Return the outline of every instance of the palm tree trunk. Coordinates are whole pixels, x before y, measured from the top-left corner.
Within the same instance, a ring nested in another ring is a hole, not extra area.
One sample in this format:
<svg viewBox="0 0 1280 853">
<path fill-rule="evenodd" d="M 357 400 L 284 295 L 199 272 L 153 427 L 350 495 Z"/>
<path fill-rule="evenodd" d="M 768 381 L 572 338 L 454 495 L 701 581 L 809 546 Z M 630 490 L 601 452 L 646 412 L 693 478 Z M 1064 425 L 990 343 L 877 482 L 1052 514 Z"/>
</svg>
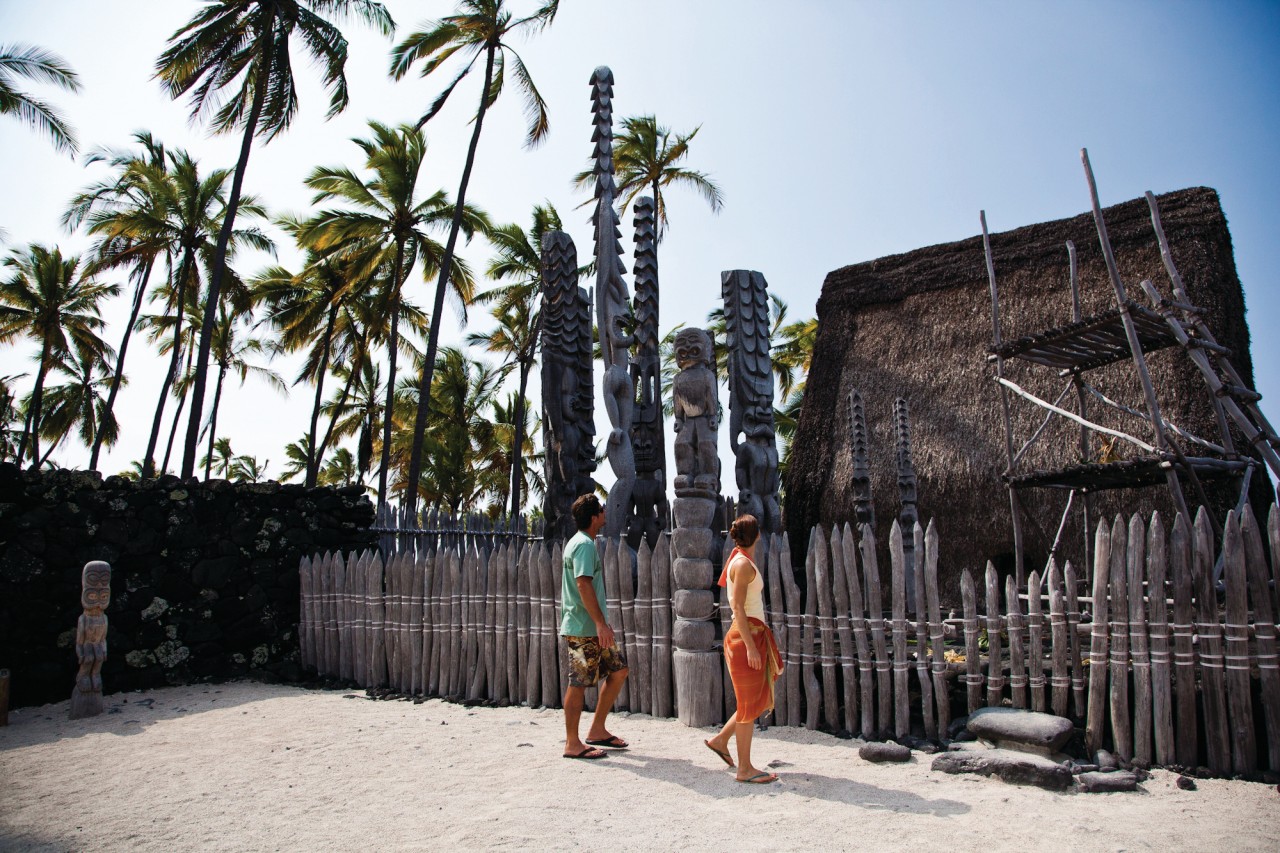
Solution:
<svg viewBox="0 0 1280 853">
<path fill-rule="evenodd" d="M 532 362 L 522 360 L 520 367 L 520 382 L 514 410 L 515 428 L 512 456 L 511 517 L 518 517 L 522 506 L 522 455 L 524 439 L 525 413 L 525 396 L 528 377 L 531 370 Z"/>
<path fill-rule="evenodd" d="M 40 465 L 39 436 L 44 382 L 48 371 L 48 365 L 51 349 L 50 343 L 47 339 L 44 343 L 28 413 L 30 422 L 23 439 L 23 445 L 25 445 L 25 439 L 29 436 L 31 440 L 31 456 L 34 468 L 38 470 Z M 25 447 L 20 446 L 19 459 L 20 465 Z"/>
<path fill-rule="evenodd" d="M 254 99 L 246 124 L 225 217 L 216 246 L 200 336 L 199 350 L 192 392 L 192 405 L 187 428 L 181 475 L 184 479 L 192 476 L 194 470 L 210 353 L 226 260 L 227 249 L 233 228 L 253 139 L 266 96 L 266 67 L 270 60 L 269 53 L 272 39 L 263 39 L 263 54 L 258 58 L 257 68 L 249 72 L 262 74 L 255 88 Z M 273 21 L 268 19 L 267 30 L 273 26 Z"/>
<path fill-rule="evenodd" d="M 337 307 L 336 301 L 330 308 L 323 340 L 324 344 L 323 356 L 317 375 L 315 398 L 311 417 L 309 435 L 307 469 L 304 486 L 315 487 L 320 456 L 316 447 L 317 429 L 322 400 L 324 378 L 327 372 L 330 354 L 332 331 L 336 321 Z"/>
<path fill-rule="evenodd" d="M 331 438 L 342 409 L 348 399 L 356 376 L 359 370 L 359 363 L 353 363 L 343 390 L 335 407 L 324 436 L 316 450 L 316 459 L 321 460 Z"/>
<path fill-rule="evenodd" d="M 179 265 L 178 285 L 175 306 L 175 322 L 171 350 L 171 360 L 169 370 L 161 390 L 143 463 L 142 478 L 156 477 L 155 463 L 154 459 L 164 411 L 170 390 L 177 377 L 181 353 L 180 338 L 186 294 L 186 287 L 191 265 L 194 259 L 194 249 L 189 245 L 184 248 L 182 259 Z"/>
<path fill-rule="evenodd" d="M 411 512 L 416 511 L 417 497 L 417 483 L 420 476 L 423 437 L 430 403 L 430 391 L 438 345 L 442 311 L 451 268 L 464 213 L 465 197 L 474 163 L 487 106 L 495 59 L 496 45 L 490 44 L 486 49 L 486 64 L 484 81 L 474 127 L 455 204 L 454 215 L 441 266 L 429 328 L 429 335 L 412 438 L 409 466 L 409 488 L 406 498 L 406 506 Z"/>
<path fill-rule="evenodd" d="M 398 237 L 396 254 L 393 269 L 393 289 L 391 295 L 391 326 L 389 340 L 389 370 L 384 417 L 383 439 L 379 477 L 378 500 L 380 506 L 387 502 L 387 482 L 390 460 L 392 417 L 398 349 L 398 329 L 403 269 L 404 237 Z M 411 479 L 409 491 L 416 494 L 416 488 Z"/>
<path fill-rule="evenodd" d="M 213 406 L 210 413 L 209 436 L 207 455 L 204 474 L 205 481 L 210 479 L 213 449 L 215 440 L 217 416 L 226 372 L 226 365 L 220 362 Z"/>
<path fill-rule="evenodd" d="M 189 395 L 184 394 L 179 399 L 178 406 L 172 422 L 163 463 L 162 470 L 168 470 L 178 427 L 181 420 L 181 415 Z M 192 348 L 188 348 L 187 359 L 186 375 L 190 377 L 192 354 Z"/>
<path fill-rule="evenodd" d="M 149 260 L 141 270 L 140 280 L 135 292 L 130 318 L 123 335 L 116 364 L 102 418 L 104 421 L 110 419 L 122 380 L 125 359 L 132 332 L 139 316 L 142 302 L 153 266 L 153 261 Z M 89 470 L 96 471 L 104 436 L 99 428 L 93 442 Z"/>
</svg>

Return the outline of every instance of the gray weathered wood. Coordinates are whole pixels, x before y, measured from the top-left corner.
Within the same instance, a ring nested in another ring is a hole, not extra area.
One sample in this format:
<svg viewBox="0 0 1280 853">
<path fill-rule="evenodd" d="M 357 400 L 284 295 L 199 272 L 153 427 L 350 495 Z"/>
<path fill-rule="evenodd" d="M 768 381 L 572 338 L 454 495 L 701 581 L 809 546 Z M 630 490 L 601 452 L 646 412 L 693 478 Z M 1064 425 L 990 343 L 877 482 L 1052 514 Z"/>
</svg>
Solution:
<svg viewBox="0 0 1280 853">
<path fill-rule="evenodd" d="M 1132 719 L 1130 713 L 1129 676 L 1128 589 L 1128 536 L 1125 522 L 1118 514 L 1113 525 L 1111 540 L 1110 595 L 1111 603 L 1110 712 L 1115 754 L 1125 761 L 1133 759 Z"/>
<path fill-rule="evenodd" d="M 835 626 L 832 586 L 834 582 L 829 549 L 829 540 L 820 525 L 815 527 L 811 543 L 815 553 L 815 573 L 817 593 L 819 639 L 822 680 L 822 694 L 823 716 L 829 730 L 839 730 L 843 724 L 839 714 L 840 695 L 838 689 Z"/>
<path fill-rule="evenodd" d="M 844 544 L 839 525 L 832 525 L 830 538 L 831 573 L 835 615 L 835 621 L 840 652 L 841 677 L 844 710 L 843 729 L 850 733 L 857 731 L 857 692 L 856 659 L 852 632 L 848 582 L 844 562 Z"/>
<path fill-rule="evenodd" d="M 373 554 L 366 565 L 365 586 L 365 597 L 366 611 L 369 628 L 367 655 L 369 667 L 369 687 L 382 687 L 389 683 L 386 662 L 386 605 L 384 596 L 385 562 L 380 554 Z"/>
<path fill-rule="evenodd" d="M 1201 692 L 1205 721 L 1206 753 L 1209 770 L 1219 774 L 1229 773 L 1232 767 L 1230 738 L 1226 702 L 1226 692 L 1221 625 L 1219 621 L 1213 575 L 1213 532 L 1203 506 L 1197 513 L 1193 527 L 1192 568 L 1196 594 L 1196 611 L 1199 658 L 1202 688 Z"/>
<path fill-rule="evenodd" d="M 1028 578 L 1028 639 L 1027 656 L 1030 705 L 1033 711 L 1046 712 L 1044 666 L 1044 645 L 1043 600 L 1039 571 L 1033 571 Z"/>
<path fill-rule="evenodd" d="M 346 562 L 355 563 L 355 556 L 351 555 L 349 560 L 344 561 L 339 554 L 335 564 L 334 585 L 335 613 L 335 626 L 337 631 L 338 651 L 338 673 L 340 678 L 350 681 L 353 677 L 352 651 L 350 631 L 346 629 L 349 625 L 349 605 L 350 599 L 347 588 Z"/>
<path fill-rule="evenodd" d="M 904 552 L 902 529 L 896 518 L 891 525 L 890 536 L 892 631 L 894 701 L 894 731 L 896 738 L 910 734 L 910 725 L 908 697 L 909 665 L 907 658 L 906 585 L 906 560 Z"/>
<path fill-rule="evenodd" d="M 814 543 L 817 532 L 816 527 L 811 533 L 805 564 L 806 572 L 806 588 L 804 598 L 803 625 L 801 653 L 801 665 L 805 702 L 805 727 L 811 730 L 816 729 L 818 725 L 821 701 L 820 696 L 820 687 L 814 671 L 814 663 L 816 644 L 817 612 L 816 549 Z"/>
<path fill-rule="evenodd" d="M 408 689 L 411 694 L 418 695 L 423 694 L 422 666 L 425 584 L 426 579 L 425 562 L 421 557 L 410 554 L 406 561 L 411 573 L 411 598 L 409 618 L 410 626 L 410 676 L 408 680 Z"/>
<path fill-rule="evenodd" d="M 508 677 L 507 639 L 509 635 L 508 612 L 508 576 L 507 565 L 509 556 L 513 546 L 504 543 L 497 548 L 490 560 L 490 585 L 493 590 L 493 625 L 492 629 L 493 643 L 491 697 L 500 703 L 509 701 Z"/>
<path fill-rule="evenodd" d="M 1247 580 L 1244 547 L 1238 518 L 1234 510 L 1229 511 L 1224 529 L 1223 557 L 1226 592 L 1226 622 L 1224 626 L 1226 642 L 1225 663 L 1233 772 L 1248 775 L 1257 769 L 1256 740 L 1252 712 L 1249 643 Z"/>
<path fill-rule="evenodd" d="M 961 592 L 964 617 L 965 659 L 965 676 L 968 713 L 972 714 L 982 706 L 982 681 L 979 645 L 980 630 L 977 615 L 975 582 L 969 570 L 965 569 L 962 574 L 961 583 Z"/>
<path fill-rule="evenodd" d="M 1152 514 L 1147 533 L 1147 560 L 1152 706 L 1152 715 L 1154 724 L 1155 764 L 1166 766 L 1175 762 L 1174 719 L 1171 689 L 1171 663 L 1166 584 L 1168 561 L 1164 523 L 1157 512 Z"/>
<path fill-rule="evenodd" d="M 1194 629 L 1193 590 L 1194 586 L 1191 563 L 1191 534 L 1189 518 L 1179 514 L 1175 519 L 1170 537 L 1169 557 L 1174 603 L 1174 620 L 1172 625 L 1176 719 L 1175 749 L 1178 763 L 1190 767 L 1199 764 L 1199 748 L 1196 697 L 1196 656 L 1192 642 Z"/>
<path fill-rule="evenodd" d="M 1050 558 L 1048 572 L 1049 577 L 1052 672 L 1051 683 L 1051 707 L 1054 715 L 1066 717 L 1067 713 L 1071 685 L 1068 662 L 1070 654 L 1070 647 L 1061 572 L 1058 567 L 1055 560 Z"/>
<path fill-rule="evenodd" d="M 630 662 L 631 674 L 628 679 L 633 682 L 632 695 L 636 700 L 634 710 L 649 714 L 653 714 L 651 661 L 652 655 L 653 612 L 654 606 L 652 588 L 652 551 L 647 540 L 642 537 L 637 555 L 637 587 L 634 604 L 634 643 L 635 657 Z"/>
<path fill-rule="evenodd" d="M 556 578 L 557 570 L 563 567 L 554 565 L 560 557 L 553 548 L 550 553 L 539 560 L 539 569 L 542 575 L 541 584 L 542 595 L 539 605 L 541 624 L 540 642 L 542 677 L 542 706 L 550 708 L 559 707 L 564 685 L 559 672 L 560 643 L 558 643 L 556 594 L 557 590 Z M 606 585 L 608 577 L 606 565 Z M 606 597 L 610 594 L 606 588 Z"/>
<path fill-rule="evenodd" d="M 1000 707 L 1005 679 L 1003 674 L 1004 668 L 1001 638 L 1000 595 L 998 575 L 993 564 L 988 560 L 985 571 L 986 609 L 986 628 L 989 646 L 988 652 L 987 691 L 986 705 L 990 707 Z"/>
<path fill-rule="evenodd" d="M 536 645 L 534 627 L 537 623 L 533 608 L 533 602 L 537 585 L 537 572 L 534 562 L 539 546 L 535 543 L 530 543 L 522 550 L 518 565 L 516 604 L 519 699 L 531 707 L 537 706 L 540 695 L 540 684 L 535 673 L 540 673 L 539 666 L 533 664 Z"/>
<path fill-rule="evenodd" d="M 618 596 L 620 604 L 620 618 L 623 628 L 622 634 L 617 641 L 620 648 L 624 649 L 630 668 L 629 676 L 624 685 L 625 699 L 620 696 L 621 701 L 618 707 L 635 712 L 641 709 L 635 696 L 640 683 L 633 664 L 638 661 L 635 624 L 635 600 L 633 570 L 633 555 L 624 537 L 619 540 L 615 558 L 618 568 Z"/>
<path fill-rule="evenodd" d="M 767 617 L 774 634 L 780 657 L 784 661 L 788 660 L 786 620 L 787 610 L 783 595 L 781 552 L 781 537 L 773 536 L 770 540 L 768 558 L 766 562 L 768 595 Z M 787 725 L 789 718 L 785 673 L 774 682 L 775 707 L 772 713 L 773 721 L 780 725 Z"/>
<path fill-rule="evenodd" d="M 1071 679 L 1074 713 L 1076 717 L 1083 719 L 1086 713 L 1086 682 L 1082 657 L 1080 623 L 1081 619 L 1079 599 L 1079 582 L 1073 563 L 1067 560 L 1064 567 L 1064 576 L 1066 612 L 1070 649 Z"/>
<path fill-rule="evenodd" d="M 1098 523 L 1095 536 L 1092 595 L 1093 619 L 1091 631 L 1088 701 L 1086 723 L 1086 752 L 1091 757 L 1104 746 L 1107 712 L 1107 687 L 1109 651 L 1109 607 L 1108 596 L 1111 556 L 1111 533 L 1107 523 L 1103 520 Z"/>
<path fill-rule="evenodd" d="M 521 689 L 523 683 L 520 668 L 518 592 L 519 584 L 519 562 L 523 552 L 528 550 L 527 545 L 516 544 L 509 548 L 505 565 L 507 610 L 506 667 L 508 687 L 507 692 L 511 703 L 519 703 L 524 698 Z"/>
<path fill-rule="evenodd" d="M 1269 574 L 1260 530 L 1251 508 L 1246 502 L 1240 525 L 1245 554 L 1245 561 L 1253 607 L 1261 702 L 1268 749 L 1268 768 L 1274 772 L 1280 771 L 1280 654 L 1277 649 L 1276 622 L 1269 585 Z"/>
<path fill-rule="evenodd" d="M 659 537 L 654 557 L 653 596 L 654 600 L 653 623 L 653 700 L 654 716 L 673 717 L 675 710 L 672 679 L 671 632 L 672 625 L 671 596 L 671 534 L 665 530 Z"/>
<path fill-rule="evenodd" d="M 847 522 L 844 527 L 842 543 L 853 630 L 859 670 L 859 690 L 861 713 L 860 731 L 865 739 L 875 732 L 872 663 L 868 631 L 869 627 L 866 619 L 862 584 L 858 566 L 858 548 L 852 528 Z"/>
<path fill-rule="evenodd" d="M 1010 649 L 1010 672 L 1009 679 L 1011 703 L 1014 708 L 1021 709 L 1027 708 L 1027 681 L 1026 628 L 1027 618 L 1023 613 L 1014 577 L 1006 575 L 1006 602 L 1007 616 L 1006 620 Z"/>
<path fill-rule="evenodd" d="M 1134 759 L 1144 765 L 1150 765 L 1154 756 L 1152 748 L 1152 688 L 1146 614 L 1143 595 L 1145 578 L 1147 529 L 1141 517 L 1134 513 L 1130 520 L 1128 538 L 1127 574 L 1130 657 L 1133 677 Z"/>
<path fill-rule="evenodd" d="M 541 666 L 542 619 L 541 614 L 542 582 L 544 572 L 540 562 L 546 558 L 545 544 L 537 543 L 528 548 L 529 556 L 526 571 L 528 586 L 528 616 L 529 622 L 525 663 L 525 686 L 526 700 L 531 708 L 542 705 Z"/>
<path fill-rule="evenodd" d="M 949 729 L 950 719 L 950 705 L 948 685 L 946 679 L 945 644 L 943 624 L 941 619 L 937 577 L 938 549 L 938 534 L 933 520 L 931 518 L 925 536 L 925 550 L 924 567 L 929 628 L 933 688 L 937 709 L 938 736 L 946 736 Z"/>
<path fill-rule="evenodd" d="M 884 610 L 874 532 L 869 525 L 861 525 L 860 550 L 866 591 L 865 604 L 871 634 L 876 673 L 876 731 L 888 731 L 891 725 L 891 701 L 892 697 L 890 675 L 891 666 L 886 649 Z"/>
<path fill-rule="evenodd" d="M 936 739 L 938 734 L 934 708 L 933 685 L 929 674 L 928 655 L 928 638 L 929 632 L 923 563 L 926 553 L 924 530 L 918 521 L 913 526 L 912 534 L 913 538 L 915 569 L 913 574 L 914 599 L 916 606 L 916 619 L 915 626 L 917 679 L 920 689 L 921 698 L 922 720 L 926 737 Z"/>
<path fill-rule="evenodd" d="M 788 718 L 785 724 L 791 726 L 800 726 L 802 720 L 800 695 L 801 685 L 802 627 L 800 593 L 794 579 L 788 536 L 784 533 L 782 557 L 780 561 L 787 616 L 787 653 L 786 666 L 783 673 L 786 683 L 788 709 Z"/>
</svg>

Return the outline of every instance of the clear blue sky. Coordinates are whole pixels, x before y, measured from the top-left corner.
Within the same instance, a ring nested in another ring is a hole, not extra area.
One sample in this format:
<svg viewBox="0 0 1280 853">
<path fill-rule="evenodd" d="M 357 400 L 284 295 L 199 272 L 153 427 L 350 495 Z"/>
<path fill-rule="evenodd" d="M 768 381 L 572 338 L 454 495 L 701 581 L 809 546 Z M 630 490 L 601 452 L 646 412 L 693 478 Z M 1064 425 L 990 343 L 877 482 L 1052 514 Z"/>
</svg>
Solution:
<svg viewBox="0 0 1280 853">
<path fill-rule="evenodd" d="M 1104 204 L 1201 184 L 1218 189 L 1229 222 L 1248 307 L 1257 382 L 1270 418 L 1280 422 L 1280 337 L 1273 333 L 1280 311 L 1274 280 L 1280 265 L 1280 162 L 1280 4 L 1233 2 L 767 2 L 752 0 L 564 0 L 554 26 L 518 47 L 551 110 L 552 136 L 539 150 L 524 151 L 521 102 L 510 92 L 487 119 L 469 199 L 503 221 L 527 224 L 532 205 L 548 199 L 564 214 L 582 255 L 591 251 L 591 230 L 569 181 L 591 152 L 588 78 L 598 64 L 614 69 L 616 116 L 651 113 L 680 132 L 702 125 L 687 165 L 709 172 L 725 191 L 725 210 L 713 217 L 699 197 L 676 190 L 670 194 L 672 228 L 660 251 L 663 326 L 701 322 L 718 301 L 721 269 L 760 269 L 797 318 L 812 315 L 825 274 L 838 267 L 978 234 L 981 208 L 994 232 L 1081 213 L 1090 205 L 1077 151 L 1088 147 Z M 186 146 L 208 167 L 233 165 L 235 139 L 210 137 L 187 122 L 187 104 L 167 100 L 149 74 L 166 40 L 199 6 L 182 0 L 52 0 L 0 4 L 0 28 L 6 42 L 36 43 L 62 55 L 81 73 L 86 89 L 78 96 L 31 86 L 62 108 L 85 146 L 125 146 L 134 129 L 148 129 L 170 146 Z M 312 70 L 301 61 L 302 113 L 290 132 L 253 153 L 245 186 L 278 212 L 305 212 L 309 196 L 300 182 L 314 165 L 360 164 L 350 137 L 364 135 L 368 118 L 391 123 L 417 119 L 444 82 L 386 78 L 390 43 L 348 24 L 352 105 L 331 122 Z M 84 238 L 63 233 L 57 221 L 69 196 L 105 172 L 79 167 L 15 120 L 0 121 L 1 224 L 13 245 L 37 240 L 80 252 Z M 219 432 L 278 471 L 284 445 L 304 433 L 310 402 L 302 387 L 286 400 L 251 382 L 225 405 Z M 477 92 L 465 85 L 430 127 L 426 186 L 455 192 Z M 122 398 L 126 434 L 103 468 L 111 473 L 141 456 L 159 382 L 159 359 L 144 346 L 125 368 L 132 381 Z M 454 8 L 451 3 L 389 0 L 400 37 Z M 26 349 L 0 348 L 0 375 L 31 370 Z M 463 252 L 475 268 L 484 265 L 490 249 L 479 240 Z M 125 308 L 121 299 L 109 336 L 116 340 Z M 251 275 L 266 261 L 245 257 L 240 268 Z M 427 286 L 414 284 L 410 297 L 428 304 Z M 291 378 L 297 366 L 286 361 L 276 367 Z M 297 254 L 285 247 L 281 259 L 294 265 Z M 535 4 L 511 0 L 518 14 Z M 63 465 L 82 461 L 67 451 Z"/>
</svg>

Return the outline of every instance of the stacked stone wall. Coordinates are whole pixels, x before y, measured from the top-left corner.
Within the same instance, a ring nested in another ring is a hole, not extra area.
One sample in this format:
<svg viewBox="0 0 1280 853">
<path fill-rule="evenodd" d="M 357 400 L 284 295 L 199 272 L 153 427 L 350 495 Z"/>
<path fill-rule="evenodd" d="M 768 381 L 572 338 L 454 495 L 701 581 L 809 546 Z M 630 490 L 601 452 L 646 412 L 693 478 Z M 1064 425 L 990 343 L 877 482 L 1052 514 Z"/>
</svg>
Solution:
<svg viewBox="0 0 1280 853">
<path fill-rule="evenodd" d="M 12 670 L 11 703 L 14 707 L 60 701 L 70 696 L 76 670 L 75 625 L 80 613 L 80 571 L 89 560 L 104 560 L 112 566 L 107 660 L 102 673 L 106 692 L 243 677 L 292 680 L 302 675 L 298 659 L 299 559 L 326 550 L 350 551 L 376 547 L 374 509 L 361 487 L 308 489 L 299 485 L 183 480 L 170 476 L 144 482 L 77 471 L 21 471 L 13 464 L 0 464 L 0 667 Z"/>
</svg>

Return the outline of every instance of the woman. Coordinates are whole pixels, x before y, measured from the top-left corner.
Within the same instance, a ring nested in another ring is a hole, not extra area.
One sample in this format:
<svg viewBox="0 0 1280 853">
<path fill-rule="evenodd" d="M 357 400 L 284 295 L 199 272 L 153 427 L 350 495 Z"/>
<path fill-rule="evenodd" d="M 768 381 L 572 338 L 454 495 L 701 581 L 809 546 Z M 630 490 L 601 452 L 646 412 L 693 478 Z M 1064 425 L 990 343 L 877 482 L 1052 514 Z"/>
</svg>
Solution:
<svg viewBox="0 0 1280 853">
<path fill-rule="evenodd" d="M 768 784 L 779 780 L 775 774 L 758 770 L 752 765 L 750 753 L 754 724 L 757 718 L 774 707 L 774 683 L 783 666 L 772 633 L 764 621 L 763 578 L 755 563 L 755 551 L 759 536 L 759 524 L 753 515 L 741 515 L 731 526 L 730 535 L 736 545 L 719 580 L 719 585 L 729 589 L 733 620 L 723 644 L 737 702 L 737 713 L 717 735 L 703 743 L 731 767 L 736 766 L 728 750 L 729 740 L 736 736 L 738 757 L 736 779 L 743 783 Z"/>
</svg>

